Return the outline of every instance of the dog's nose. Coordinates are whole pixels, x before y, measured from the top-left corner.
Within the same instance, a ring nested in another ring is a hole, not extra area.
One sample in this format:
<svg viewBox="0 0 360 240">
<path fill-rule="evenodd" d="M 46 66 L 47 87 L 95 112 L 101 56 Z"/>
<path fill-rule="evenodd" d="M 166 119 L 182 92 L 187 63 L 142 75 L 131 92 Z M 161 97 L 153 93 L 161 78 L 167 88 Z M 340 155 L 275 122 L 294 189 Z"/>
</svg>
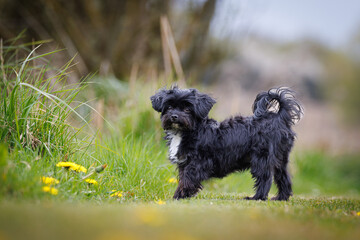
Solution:
<svg viewBox="0 0 360 240">
<path fill-rule="evenodd" d="M 172 121 L 176 121 L 178 119 L 178 115 L 174 114 L 172 116 L 171 114 L 171 119 Z"/>
</svg>

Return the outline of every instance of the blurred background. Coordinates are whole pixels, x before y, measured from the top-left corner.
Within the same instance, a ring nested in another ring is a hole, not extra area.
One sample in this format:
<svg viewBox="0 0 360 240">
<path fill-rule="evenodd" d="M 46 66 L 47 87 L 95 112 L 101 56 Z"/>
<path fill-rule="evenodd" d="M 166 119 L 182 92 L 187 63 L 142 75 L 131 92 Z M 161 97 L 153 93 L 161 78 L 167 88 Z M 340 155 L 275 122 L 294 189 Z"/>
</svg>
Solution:
<svg viewBox="0 0 360 240">
<path fill-rule="evenodd" d="M 179 81 L 182 86 L 197 87 L 212 94 L 218 102 L 211 115 L 219 120 L 238 113 L 245 115 L 251 114 L 251 105 L 257 93 L 275 86 L 289 86 L 296 91 L 305 108 L 305 116 L 296 127 L 298 134 L 297 149 L 318 149 L 334 155 L 358 153 L 360 148 L 360 2 L 356 0 L 335 1 L 237 0 L 77 0 L 72 1 L 60 0 L 0 0 L 0 36 L 5 44 L 11 42 L 34 42 L 40 40 L 52 40 L 39 49 L 44 52 L 55 49 L 64 49 L 51 61 L 61 66 L 74 56 L 74 65 L 68 81 L 72 83 L 81 82 L 85 76 L 94 75 L 87 80 L 92 83 L 92 93 L 82 98 L 93 98 L 93 107 L 109 120 L 127 113 L 113 109 L 120 104 L 125 105 L 123 109 L 140 108 L 138 104 L 126 101 L 142 89 L 163 86 Z M 142 121 L 139 126 L 144 132 L 149 123 Z M 151 110 L 150 101 L 143 108 Z M 94 120 L 95 124 L 102 125 L 101 120 Z"/>
</svg>

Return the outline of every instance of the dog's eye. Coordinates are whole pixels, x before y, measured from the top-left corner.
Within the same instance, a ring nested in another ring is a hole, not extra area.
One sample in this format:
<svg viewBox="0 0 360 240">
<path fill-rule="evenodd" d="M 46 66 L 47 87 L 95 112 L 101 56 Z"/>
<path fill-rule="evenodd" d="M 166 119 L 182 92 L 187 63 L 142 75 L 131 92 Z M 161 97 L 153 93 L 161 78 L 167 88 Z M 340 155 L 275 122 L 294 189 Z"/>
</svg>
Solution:
<svg viewBox="0 0 360 240">
<path fill-rule="evenodd" d="M 167 110 L 171 110 L 174 109 L 170 106 L 168 106 Z"/>
<path fill-rule="evenodd" d="M 189 113 L 192 111 L 188 108 L 186 108 L 185 107 L 184 112 Z"/>
</svg>

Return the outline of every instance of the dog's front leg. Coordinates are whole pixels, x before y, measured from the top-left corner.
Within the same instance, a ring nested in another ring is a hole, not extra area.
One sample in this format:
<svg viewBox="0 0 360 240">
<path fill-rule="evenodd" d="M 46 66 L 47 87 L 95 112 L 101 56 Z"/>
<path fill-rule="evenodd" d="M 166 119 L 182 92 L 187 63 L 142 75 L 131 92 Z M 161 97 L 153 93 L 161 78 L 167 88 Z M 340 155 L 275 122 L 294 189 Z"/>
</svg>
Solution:
<svg viewBox="0 0 360 240">
<path fill-rule="evenodd" d="M 176 190 L 173 198 L 178 200 L 179 199 L 189 198 L 194 196 L 202 189 L 201 180 L 196 173 L 196 168 L 195 170 L 194 166 L 189 166 L 188 164 L 188 166 L 181 168 L 179 168 L 179 184 Z"/>
<path fill-rule="evenodd" d="M 188 198 L 195 196 L 202 188 L 201 184 L 196 184 L 188 183 L 184 184 L 183 182 L 187 182 L 187 180 L 181 181 L 183 180 L 179 180 L 179 184 L 174 194 L 173 198 L 177 200 L 181 199 Z"/>
</svg>

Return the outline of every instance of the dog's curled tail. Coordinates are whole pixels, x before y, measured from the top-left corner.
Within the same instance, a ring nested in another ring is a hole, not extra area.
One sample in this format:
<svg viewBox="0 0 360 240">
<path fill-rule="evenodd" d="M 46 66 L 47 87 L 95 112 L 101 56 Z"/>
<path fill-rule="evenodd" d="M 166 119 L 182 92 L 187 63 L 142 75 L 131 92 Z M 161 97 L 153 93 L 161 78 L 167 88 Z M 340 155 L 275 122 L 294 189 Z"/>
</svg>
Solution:
<svg viewBox="0 0 360 240">
<path fill-rule="evenodd" d="M 273 88 L 266 92 L 259 93 L 256 98 L 253 105 L 253 112 L 255 118 L 261 118 L 272 109 L 277 109 L 277 113 L 281 119 L 283 119 L 286 123 L 290 125 L 294 125 L 298 121 L 300 120 L 303 115 L 303 109 L 299 102 L 295 98 L 295 93 L 291 89 L 283 87 Z"/>
</svg>

